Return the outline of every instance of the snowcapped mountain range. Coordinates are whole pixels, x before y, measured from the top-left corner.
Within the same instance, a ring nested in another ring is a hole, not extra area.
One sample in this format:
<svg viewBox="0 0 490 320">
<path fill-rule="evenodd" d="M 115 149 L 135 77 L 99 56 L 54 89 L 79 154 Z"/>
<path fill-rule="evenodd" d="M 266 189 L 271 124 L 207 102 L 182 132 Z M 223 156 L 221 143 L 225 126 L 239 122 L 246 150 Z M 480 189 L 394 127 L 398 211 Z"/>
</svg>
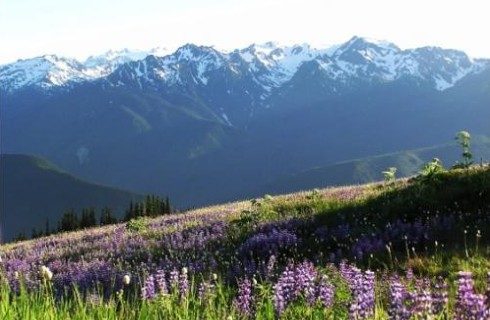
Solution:
<svg viewBox="0 0 490 320">
<path fill-rule="evenodd" d="M 258 86 L 262 98 L 267 97 L 273 90 L 281 87 L 293 79 L 301 70 L 321 74 L 323 79 L 327 79 L 333 91 L 357 81 L 380 82 L 390 82 L 401 78 L 408 77 L 427 83 L 434 89 L 442 91 L 451 87 L 467 75 L 480 72 L 490 65 L 489 60 L 475 60 L 460 51 L 431 47 L 403 50 L 391 43 L 355 37 L 345 43 L 328 48 L 316 49 L 307 44 L 288 46 L 280 46 L 271 42 L 226 52 L 207 47 L 188 44 L 179 48 L 174 53 L 161 47 L 148 51 L 131 51 L 126 49 L 118 51 L 109 51 L 102 55 L 90 57 L 82 62 L 72 59 L 49 55 L 23 60 L 0 66 L 0 88 L 10 93 L 29 87 L 45 89 L 61 87 L 69 87 L 80 82 L 103 81 L 112 86 L 131 86 L 154 89 L 193 85 L 204 87 L 210 85 L 219 72 L 226 73 L 249 80 L 251 85 Z"/>
<path fill-rule="evenodd" d="M 465 129 L 475 136 L 490 137 L 490 60 L 472 59 L 461 51 L 430 47 L 403 50 L 391 43 L 355 37 L 346 42 L 329 48 L 315 48 L 308 44 L 281 46 L 271 42 L 228 51 L 188 44 L 174 50 L 157 49 L 150 51 L 112 51 L 80 61 L 49 55 L 0 66 L 0 108 L 2 152 L 16 154 L 34 154 L 47 158 L 66 170 L 88 180 L 146 193 L 167 194 L 183 207 L 245 198 L 256 193 L 260 186 L 313 168 L 353 159 L 429 146 L 446 144 L 456 132 Z M 413 167 L 422 161 L 409 153 L 407 160 Z"/>
</svg>

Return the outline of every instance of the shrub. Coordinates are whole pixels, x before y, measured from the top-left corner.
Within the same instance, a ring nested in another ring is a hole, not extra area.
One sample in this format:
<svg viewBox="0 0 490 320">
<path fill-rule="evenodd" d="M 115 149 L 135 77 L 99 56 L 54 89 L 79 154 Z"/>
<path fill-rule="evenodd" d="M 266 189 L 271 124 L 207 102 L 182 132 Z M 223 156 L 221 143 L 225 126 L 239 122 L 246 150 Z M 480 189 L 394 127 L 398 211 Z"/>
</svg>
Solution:
<svg viewBox="0 0 490 320">
<path fill-rule="evenodd" d="M 391 167 L 384 171 L 382 173 L 384 177 L 384 181 L 387 183 L 393 182 L 396 178 L 397 167 Z"/>
<path fill-rule="evenodd" d="M 466 131 L 459 131 L 456 135 L 455 139 L 461 147 L 462 149 L 462 160 L 454 165 L 453 168 L 467 168 L 471 165 L 473 164 L 473 154 L 472 154 L 470 149 L 471 135 Z"/>
<path fill-rule="evenodd" d="M 428 179 L 432 179 L 436 174 L 446 171 L 445 170 L 440 159 L 437 158 L 433 158 L 432 160 L 424 165 L 421 170 L 420 173 L 421 176 Z"/>
<path fill-rule="evenodd" d="M 137 233 L 145 232 L 147 229 L 147 223 L 145 219 L 140 217 L 141 218 L 132 219 L 126 223 L 126 229 L 133 232 L 139 232 Z"/>
</svg>

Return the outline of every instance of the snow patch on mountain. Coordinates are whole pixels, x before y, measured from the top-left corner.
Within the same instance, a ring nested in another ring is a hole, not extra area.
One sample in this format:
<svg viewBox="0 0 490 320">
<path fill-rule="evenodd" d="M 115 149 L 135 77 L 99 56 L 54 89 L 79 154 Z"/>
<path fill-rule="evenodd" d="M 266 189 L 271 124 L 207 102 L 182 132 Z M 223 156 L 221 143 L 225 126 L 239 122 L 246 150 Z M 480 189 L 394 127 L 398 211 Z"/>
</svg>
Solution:
<svg viewBox="0 0 490 320">
<path fill-rule="evenodd" d="M 280 46 L 273 42 L 268 42 L 264 44 L 254 44 L 246 48 L 239 50 L 239 53 L 244 60 L 251 64 L 251 71 L 268 70 L 265 74 L 259 76 L 265 83 L 270 83 L 274 86 L 278 86 L 291 79 L 298 69 L 301 64 L 307 61 L 310 61 L 320 55 L 331 53 L 331 48 L 319 49 L 313 48 L 307 44 L 288 46 Z"/>
<path fill-rule="evenodd" d="M 473 64 L 468 67 L 460 67 L 456 73 L 452 74 L 445 78 L 444 78 L 439 74 L 435 75 L 433 79 L 435 84 L 435 88 L 440 91 L 442 91 L 452 87 L 460 80 L 466 76 L 471 73 L 478 73 L 484 69 L 484 64 Z"/>
</svg>

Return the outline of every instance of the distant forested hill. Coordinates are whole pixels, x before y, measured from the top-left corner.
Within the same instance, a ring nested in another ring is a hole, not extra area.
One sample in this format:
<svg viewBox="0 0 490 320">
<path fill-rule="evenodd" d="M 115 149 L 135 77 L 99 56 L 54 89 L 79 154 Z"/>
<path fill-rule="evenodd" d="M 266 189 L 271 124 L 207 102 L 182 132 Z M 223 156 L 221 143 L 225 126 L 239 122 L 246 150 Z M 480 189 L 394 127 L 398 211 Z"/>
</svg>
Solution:
<svg viewBox="0 0 490 320">
<path fill-rule="evenodd" d="M 60 218 L 64 210 L 72 208 L 78 210 L 87 207 L 94 207 L 98 209 L 107 206 L 113 209 L 116 214 L 120 217 L 130 201 L 140 199 L 141 195 L 105 186 L 90 183 L 79 179 L 63 171 L 44 159 L 32 156 L 15 154 L 0 155 L 1 177 L 0 193 L 2 234 L 3 240 L 8 240 L 22 232 L 29 236 L 32 228 L 44 228 L 48 218 L 52 228 L 56 227 L 56 223 Z"/>
</svg>

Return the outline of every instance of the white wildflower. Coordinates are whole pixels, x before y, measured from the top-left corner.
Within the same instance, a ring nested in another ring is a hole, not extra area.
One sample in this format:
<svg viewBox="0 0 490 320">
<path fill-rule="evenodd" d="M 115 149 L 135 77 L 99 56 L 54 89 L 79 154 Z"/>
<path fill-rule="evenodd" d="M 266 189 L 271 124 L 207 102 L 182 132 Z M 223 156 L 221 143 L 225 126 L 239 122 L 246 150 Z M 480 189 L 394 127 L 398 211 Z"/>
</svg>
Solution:
<svg viewBox="0 0 490 320">
<path fill-rule="evenodd" d="M 41 266 L 40 269 L 40 274 L 43 279 L 47 280 L 51 280 L 53 276 L 53 274 L 49 268 L 45 266 Z"/>
</svg>

